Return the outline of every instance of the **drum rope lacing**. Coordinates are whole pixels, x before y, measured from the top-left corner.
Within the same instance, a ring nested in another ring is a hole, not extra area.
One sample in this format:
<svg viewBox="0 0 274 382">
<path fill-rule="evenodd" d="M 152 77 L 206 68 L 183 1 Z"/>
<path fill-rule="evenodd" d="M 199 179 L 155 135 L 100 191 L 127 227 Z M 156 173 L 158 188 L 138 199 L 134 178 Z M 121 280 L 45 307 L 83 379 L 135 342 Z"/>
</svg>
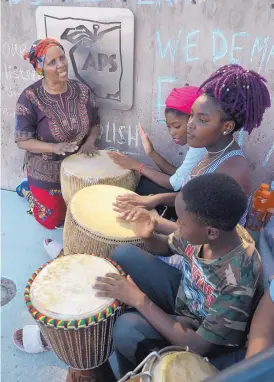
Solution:
<svg viewBox="0 0 274 382">
<path fill-rule="evenodd" d="M 100 321 L 101 325 L 97 324 L 88 328 L 84 328 L 84 341 L 86 346 L 87 356 L 85 361 L 86 367 L 84 366 L 82 353 L 81 351 L 82 347 L 81 334 L 79 329 L 72 329 L 74 330 L 64 329 L 66 344 L 63 343 L 61 336 L 58 328 L 52 328 L 55 332 L 55 337 L 52 331 L 48 332 L 44 331 L 43 325 L 39 325 L 42 331 L 43 336 L 48 344 L 52 344 L 52 346 L 59 359 L 60 359 L 73 369 L 78 370 L 91 370 L 105 363 L 108 359 L 113 350 L 112 340 L 114 323 L 123 311 L 122 307 L 115 315 L 110 316 L 109 320 Z M 93 363 L 90 345 L 91 343 L 91 331 L 88 329 L 93 329 L 93 333 L 94 345 L 93 349 L 94 355 L 94 361 Z M 73 333 L 76 345 L 76 349 L 74 349 L 71 334 Z"/>
<path fill-rule="evenodd" d="M 114 324 L 116 320 L 122 313 L 123 309 L 119 310 L 116 316 L 112 315 L 108 320 L 101 321 L 101 325 L 97 324 L 89 328 L 84 328 L 84 341 L 86 346 L 85 348 L 87 352 L 86 368 L 83 363 L 81 334 L 79 329 L 72 329 L 74 330 L 64 329 L 66 341 L 65 345 L 63 342 L 58 328 L 53 328 L 55 336 L 54 336 L 52 331 L 48 332 L 44 331 L 43 325 L 39 325 L 46 342 L 53 345 L 52 347 L 59 358 L 72 368 L 78 370 L 89 370 L 98 367 L 106 362 L 113 350 L 112 337 Z M 93 329 L 94 347 L 93 346 L 94 354 L 94 362 L 92 362 L 91 349 L 89 344 L 91 344 L 91 328 Z M 72 332 L 76 343 L 76 353 L 75 353 L 71 336 Z M 78 356 L 76 360 L 75 354 Z M 100 337 L 102 341 L 99 341 Z"/>
</svg>

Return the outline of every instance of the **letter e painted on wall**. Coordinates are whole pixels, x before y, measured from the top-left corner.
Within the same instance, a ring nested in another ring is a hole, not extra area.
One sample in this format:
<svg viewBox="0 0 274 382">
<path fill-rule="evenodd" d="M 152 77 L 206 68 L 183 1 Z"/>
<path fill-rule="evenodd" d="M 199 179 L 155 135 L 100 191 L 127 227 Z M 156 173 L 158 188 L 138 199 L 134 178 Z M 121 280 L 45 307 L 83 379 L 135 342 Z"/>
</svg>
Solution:
<svg viewBox="0 0 274 382">
<path fill-rule="evenodd" d="M 241 64 L 241 60 L 239 56 L 237 59 L 234 55 L 235 52 L 241 52 L 243 49 L 243 47 L 238 45 L 240 43 L 236 43 L 236 38 L 239 37 L 247 37 L 249 33 L 245 32 L 238 32 L 232 35 L 232 40 L 230 54 L 230 63 L 232 64 L 236 64 L 240 65 Z"/>
<path fill-rule="evenodd" d="M 185 62 L 187 63 L 196 61 L 200 59 L 199 57 L 195 56 L 194 57 L 194 52 L 190 53 L 190 48 L 193 52 L 194 48 L 197 48 L 197 37 L 200 33 L 200 31 L 198 30 L 194 30 L 187 34 L 186 41 L 185 50 Z"/>
</svg>

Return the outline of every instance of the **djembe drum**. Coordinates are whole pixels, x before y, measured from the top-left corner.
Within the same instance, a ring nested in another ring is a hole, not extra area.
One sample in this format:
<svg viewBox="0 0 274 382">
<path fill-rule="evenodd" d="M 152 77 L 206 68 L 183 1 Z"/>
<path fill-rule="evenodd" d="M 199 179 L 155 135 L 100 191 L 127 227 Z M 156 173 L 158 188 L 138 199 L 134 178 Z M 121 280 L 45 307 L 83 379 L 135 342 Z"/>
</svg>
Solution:
<svg viewBox="0 0 274 382">
<path fill-rule="evenodd" d="M 119 382 L 131 381 L 140 382 L 201 382 L 208 378 L 213 376 L 217 373 L 217 369 L 209 363 L 207 359 L 200 356 L 186 349 L 175 346 L 171 346 L 163 349 L 158 352 L 153 352 L 132 372 L 127 373 Z"/>
<path fill-rule="evenodd" d="M 49 262 L 38 269 L 28 281 L 25 291 L 25 299 L 28 309 L 40 327 L 42 335 L 58 357 L 70 367 L 67 378 L 67 382 L 94 381 L 100 382 L 107 381 L 115 381 L 113 374 L 107 361 L 112 351 L 112 330 L 117 317 L 122 313 L 123 307 L 118 301 L 111 298 L 96 297 L 96 292 L 92 286 L 98 276 L 103 276 L 108 272 L 124 275 L 122 269 L 113 261 L 104 259 L 94 255 L 76 255 L 64 256 Z"/>
<path fill-rule="evenodd" d="M 94 185 L 96 186 L 87 187 L 77 192 L 72 199 L 68 208 L 64 228 L 64 254 L 67 255 L 71 253 L 95 253 L 105 257 L 109 257 L 116 246 L 128 243 L 133 244 L 141 248 L 145 249 L 145 242 L 136 236 L 129 223 L 118 218 L 118 213 L 113 210 L 113 205 L 118 195 L 127 194 L 134 194 L 134 192 L 118 187 L 106 185 Z M 158 216 L 156 210 L 148 212 L 153 216 Z"/>
<path fill-rule="evenodd" d="M 80 154 L 75 154 L 68 157 L 62 162 L 60 174 L 62 194 L 67 205 L 75 193 L 85 187 L 97 184 L 115 185 L 134 191 L 137 183 L 137 178 L 135 172 L 131 170 L 125 170 L 120 167 L 111 160 L 106 151 L 100 149 L 99 154 L 101 155 L 87 156 Z"/>
</svg>

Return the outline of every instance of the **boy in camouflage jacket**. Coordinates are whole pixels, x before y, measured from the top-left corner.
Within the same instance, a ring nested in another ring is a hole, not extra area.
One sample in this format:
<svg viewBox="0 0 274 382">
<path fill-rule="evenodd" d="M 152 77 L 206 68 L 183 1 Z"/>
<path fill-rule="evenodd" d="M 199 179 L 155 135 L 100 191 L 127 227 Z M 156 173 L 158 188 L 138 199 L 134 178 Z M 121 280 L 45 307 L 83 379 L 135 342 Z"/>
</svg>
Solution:
<svg viewBox="0 0 274 382">
<path fill-rule="evenodd" d="M 224 174 L 214 173 L 194 178 L 185 185 L 177 197 L 175 205 L 178 218 L 178 230 L 170 236 L 157 234 L 157 219 L 152 218 L 145 209 L 122 203 L 116 206 L 116 210 L 121 213 L 120 217 L 131 222 L 136 235 L 144 239 L 151 254 L 131 245 L 118 246 L 114 251 L 112 257 L 128 275 L 127 279 L 111 273 L 98 279 L 96 285 L 98 295 L 116 298 L 134 308 L 127 311 L 117 320 L 114 330 L 114 344 L 121 376 L 133 369 L 149 352 L 170 345 L 188 346 L 191 350 L 201 355 L 210 355 L 239 348 L 245 343 L 251 318 L 255 308 L 263 291 L 261 279 L 261 261 L 253 240 L 245 230 L 237 224 L 246 209 L 247 203 L 245 194 L 236 181 Z M 183 257 L 184 263 L 182 272 L 159 260 L 154 255 L 169 256 L 175 253 Z"/>
</svg>

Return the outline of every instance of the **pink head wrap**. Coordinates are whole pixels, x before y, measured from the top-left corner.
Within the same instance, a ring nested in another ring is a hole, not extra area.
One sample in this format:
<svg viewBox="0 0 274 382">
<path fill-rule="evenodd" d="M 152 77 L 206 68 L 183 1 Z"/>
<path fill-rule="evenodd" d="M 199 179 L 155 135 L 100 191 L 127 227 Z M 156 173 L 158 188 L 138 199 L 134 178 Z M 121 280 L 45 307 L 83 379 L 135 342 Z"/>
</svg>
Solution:
<svg viewBox="0 0 274 382">
<path fill-rule="evenodd" d="M 198 87 L 192 86 L 184 86 L 186 87 L 178 88 L 174 88 L 167 98 L 166 101 L 166 108 L 174 109 L 175 110 L 180 111 L 188 115 L 192 114 L 191 113 L 191 109 L 193 104 L 199 96 L 203 93 Z"/>
</svg>

